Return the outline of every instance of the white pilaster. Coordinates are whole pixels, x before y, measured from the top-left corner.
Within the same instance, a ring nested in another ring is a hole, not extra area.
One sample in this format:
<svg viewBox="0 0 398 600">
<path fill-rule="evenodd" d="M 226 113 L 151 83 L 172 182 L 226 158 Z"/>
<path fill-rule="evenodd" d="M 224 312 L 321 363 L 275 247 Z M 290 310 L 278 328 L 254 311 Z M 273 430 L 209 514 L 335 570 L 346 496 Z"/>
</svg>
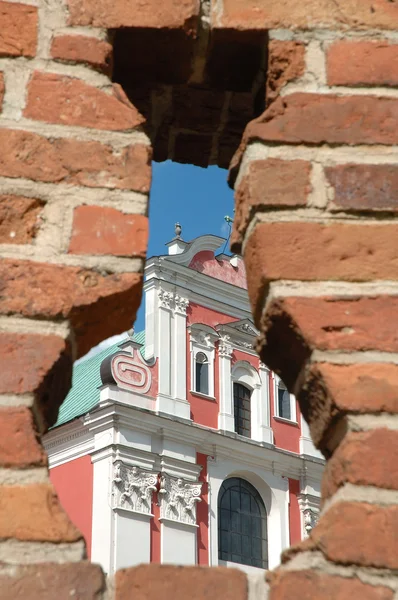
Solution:
<svg viewBox="0 0 398 600">
<path fill-rule="evenodd" d="M 159 494 L 160 499 L 161 543 L 161 562 L 165 564 L 177 564 L 184 565 L 197 564 L 197 541 L 196 504 L 201 501 L 200 495 L 202 484 L 198 482 L 191 482 L 163 473 L 161 479 L 161 484 Z"/>
<path fill-rule="evenodd" d="M 110 487 L 112 475 L 112 466 L 113 454 L 111 446 L 95 453 L 92 457 L 93 469 L 93 502 L 92 525 L 92 536 L 91 559 L 93 563 L 98 563 L 107 575 L 113 573 L 113 559 L 112 555 L 113 539 L 113 518 L 110 497 Z"/>
<path fill-rule="evenodd" d="M 113 560 L 114 570 L 121 568 L 130 567 L 142 563 L 150 562 L 150 521 L 153 516 L 151 513 L 152 495 L 156 490 L 157 478 L 157 473 L 146 471 L 134 465 L 127 465 L 118 460 L 113 465 L 113 490 L 112 497 L 114 528 L 113 542 L 114 554 Z"/>
<path fill-rule="evenodd" d="M 187 334 L 186 327 L 186 313 L 189 303 L 188 299 L 182 297 L 176 293 L 175 297 L 174 318 L 173 352 L 172 373 L 172 396 L 178 400 L 187 401 L 187 391 L 186 387 L 187 377 L 187 355 L 186 338 Z"/>
<path fill-rule="evenodd" d="M 302 415 L 300 415 L 301 430 L 301 434 L 299 442 L 300 444 L 300 454 L 311 456 L 318 458 L 323 459 L 323 455 L 316 449 L 312 441 L 308 424 L 307 423 Z"/>
<path fill-rule="evenodd" d="M 257 423 L 255 435 L 252 438 L 262 442 L 273 444 L 273 432 L 270 423 L 270 408 L 269 385 L 269 369 L 260 361 L 259 367 L 260 385 L 258 396 L 259 397 L 257 418 L 252 420 Z"/>
<path fill-rule="evenodd" d="M 231 431 L 235 430 L 233 396 L 233 391 L 231 371 L 232 347 L 229 343 L 229 336 L 223 336 L 220 340 L 218 348 L 219 360 L 219 383 L 220 405 L 218 423 L 218 427 L 220 430 Z"/>
</svg>

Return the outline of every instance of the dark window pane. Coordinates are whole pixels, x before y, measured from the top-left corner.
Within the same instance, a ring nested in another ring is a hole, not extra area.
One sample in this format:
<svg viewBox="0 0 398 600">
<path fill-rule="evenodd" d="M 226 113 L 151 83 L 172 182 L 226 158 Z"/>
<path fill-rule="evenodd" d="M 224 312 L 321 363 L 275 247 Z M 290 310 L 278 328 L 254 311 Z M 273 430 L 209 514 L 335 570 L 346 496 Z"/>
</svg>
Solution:
<svg viewBox="0 0 398 600">
<path fill-rule="evenodd" d="M 219 495 L 219 508 L 218 513 L 219 525 L 219 559 L 228 561 L 267 568 L 267 525 L 265 508 L 260 496 L 253 486 L 246 481 L 239 478 L 232 478 L 227 480 L 222 484 Z"/>
<path fill-rule="evenodd" d="M 286 388 L 281 384 L 279 384 L 278 391 L 278 413 L 280 417 L 291 420 L 291 410 L 290 395 Z"/>
<path fill-rule="evenodd" d="M 202 353 L 198 353 L 196 356 L 196 361 L 195 365 L 196 371 L 195 391 L 208 395 L 209 391 L 208 375 L 209 365 L 206 356 Z"/>
<path fill-rule="evenodd" d="M 234 393 L 234 409 L 235 431 L 240 435 L 250 437 L 251 431 L 250 398 L 251 394 L 250 390 L 241 384 L 234 383 L 233 387 Z"/>
</svg>

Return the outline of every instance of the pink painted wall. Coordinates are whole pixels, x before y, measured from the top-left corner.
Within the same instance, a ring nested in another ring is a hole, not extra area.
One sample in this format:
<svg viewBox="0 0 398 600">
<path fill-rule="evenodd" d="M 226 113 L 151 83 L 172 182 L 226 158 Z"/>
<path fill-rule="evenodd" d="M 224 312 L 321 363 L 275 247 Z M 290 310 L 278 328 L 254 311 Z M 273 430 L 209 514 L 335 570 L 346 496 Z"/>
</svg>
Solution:
<svg viewBox="0 0 398 600">
<path fill-rule="evenodd" d="M 275 417 L 275 404 L 274 381 L 273 375 L 269 379 L 270 387 L 269 391 L 270 397 L 270 403 L 271 425 L 274 436 L 274 442 L 276 447 L 291 451 L 292 452 L 299 453 L 299 441 L 301 433 L 300 420 L 300 415 L 298 402 L 296 400 L 296 407 L 297 423 L 284 422 Z"/>
<path fill-rule="evenodd" d="M 82 533 L 86 542 L 88 558 L 91 554 L 92 520 L 93 488 L 93 467 L 90 456 L 86 455 L 63 464 L 50 470 L 50 479 L 56 489 L 62 505 L 72 521 Z"/>
<path fill-rule="evenodd" d="M 289 479 L 289 515 L 290 537 L 290 544 L 292 545 L 298 543 L 301 539 L 301 528 L 300 509 L 297 496 L 300 492 L 300 482 L 297 480 Z"/>
<path fill-rule="evenodd" d="M 204 250 L 194 256 L 189 266 L 192 269 L 231 284 L 245 289 L 247 288 L 245 267 L 242 260 L 238 260 L 238 267 L 233 267 L 228 259 L 221 259 L 217 260 L 214 256 L 213 251 Z"/>
<path fill-rule="evenodd" d="M 197 522 L 199 526 L 197 530 L 197 541 L 198 563 L 200 565 L 209 565 L 209 515 L 208 492 L 207 461 L 207 455 L 201 453 L 197 453 L 197 464 L 202 465 L 202 470 L 199 476 L 199 481 L 203 483 L 202 490 L 201 502 L 197 503 Z"/>
</svg>

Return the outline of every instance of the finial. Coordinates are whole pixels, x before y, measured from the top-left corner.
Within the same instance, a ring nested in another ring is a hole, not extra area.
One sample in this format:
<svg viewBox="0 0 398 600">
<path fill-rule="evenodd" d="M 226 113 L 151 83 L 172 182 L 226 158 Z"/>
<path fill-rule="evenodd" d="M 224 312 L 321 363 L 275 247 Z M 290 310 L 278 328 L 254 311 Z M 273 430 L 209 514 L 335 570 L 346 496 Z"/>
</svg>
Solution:
<svg viewBox="0 0 398 600">
<path fill-rule="evenodd" d="M 180 239 L 181 237 L 182 228 L 179 222 L 175 223 L 175 230 L 176 238 Z"/>
</svg>

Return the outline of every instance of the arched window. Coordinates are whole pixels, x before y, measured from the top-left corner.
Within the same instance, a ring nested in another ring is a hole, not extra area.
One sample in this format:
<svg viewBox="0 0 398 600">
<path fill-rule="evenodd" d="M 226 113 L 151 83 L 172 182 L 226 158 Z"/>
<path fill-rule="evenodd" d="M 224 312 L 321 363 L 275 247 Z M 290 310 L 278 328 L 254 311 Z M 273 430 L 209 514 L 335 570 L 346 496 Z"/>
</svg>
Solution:
<svg viewBox="0 0 398 600">
<path fill-rule="evenodd" d="M 195 391 L 204 394 L 209 395 L 209 364 L 207 356 L 202 352 L 198 352 L 195 357 Z"/>
<path fill-rule="evenodd" d="M 248 482 L 240 478 L 231 478 L 224 481 L 220 489 L 218 500 L 218 544 L 219 560 L 227 561 L 267 569 L 268 565 L 267 536 L 267 517 L 264 504 L 257 490 Z"/>
<path fill-rule="evenodd" d="M 278 412 L 278 416 L 285 419 L 291 420 L 292 416 L 291 411 L 291 400 L 290 395 L 284 383 L 280 380 L 278 384 L 277 393 L 278 391 L 278 404 L 277 408 Z"/>
<path fill-rule="evenodd" d="M 251 412 L 250 405 L 251 391 L 244 385 L 235 382 L 233 385 L 234 403 L 234 410 L 235 432 L 246 437 L 251 437 Z"/>
</svg>

